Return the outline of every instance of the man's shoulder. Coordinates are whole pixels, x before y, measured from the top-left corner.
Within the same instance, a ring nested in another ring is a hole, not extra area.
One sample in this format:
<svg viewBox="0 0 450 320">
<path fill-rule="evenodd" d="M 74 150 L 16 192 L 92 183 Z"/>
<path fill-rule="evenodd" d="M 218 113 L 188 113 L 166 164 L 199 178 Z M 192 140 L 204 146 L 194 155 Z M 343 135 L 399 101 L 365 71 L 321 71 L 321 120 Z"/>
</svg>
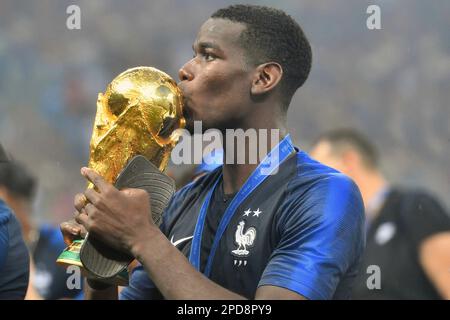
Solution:
<svg viewBox="0 0 450 320">
<path fill-rule="evenodd" d="M 9 240 L 9 229 L 8 227 L 12 214 L 10 210 L 2 200 L 0 198 L 0 269 L 1 269 L 5 261 L 8 252 Z"/>
<path fill-rule="evenodd" d="M 0 226 L 4 226 L 4 225 L 8 224 L 11 219 L 12 215 L 12 211 L 11 210 L 6 204 L 3 200 L 0 199 Z"/>
<path fill-rule="evenodd" d="M 439 202 L 438 198 L 432 193 L 431 192 L 424 189 L 418 188 L 407 188 L 400 186 L 394 186 L 391 193 L 395 193 L 400 196 L 403 198 L 401 199 L 409 200 L 413 200 L 417 202 L 429 201 L 437 203 Z"/>
<path fill-rule="evenodd" d="M 294 193 L 299 192 L 314 195 L 318 190 L 322 191 L 321 195 L 341 191 L 357 192 L 359 195 L 359 190 L 355 183 L 347 176 L 340 172 L 317 161 L 312 158 L 305 152 L 299 151 L 296 155 L 296 171 L 289 181 L 288 190 Z"/>
<path fill-rule="evenodd" d="M 390 191 L 382 212 L 384 216 L 388 215 L 390 213 L 398 214 L 405 221 L 414 221 L 414 223 L 422 222 L 439 221 L 449 227 L 450 227 L 450 217 L 447 212 L 446 209 L 436 196 L 429 191 L 417 188 L 414 189 L 397 186 L 393 186 Z"/>
<path fill-rule="evenodd" d="M 2 202 L 0 205 L 0 266 L 1 270 L 0 275 L 0 299 L 22 299 L 25 295 L 28 283 L 29 275 L 29 256 L 27 248 L 22 237 L 21 227 L 19 222 L 11 210 Z"/>
<path fill-rule="evenodd" d="M 290 179 L 286 188 L 285 197 L 281 212 L 284 217 L 281 221 L 287 222 L 296 219 L 313 221 L 334 221 L 353 220 L 364 221 L 364 208 L 362 198 L 359 190 L 355 183 L 347 176 L 313 159 L 307 153 L 299 151 L 297 155 L 296 173 Z"/>
<path fill-rule="evenodd" d="M 431 208 L 435 209 L 437 207 L 443 211 L 445 211 L 439 199 L 431 192 L 423 189 L 417 188 L 407 188 L 400 186 L 394 186 L 389 189 L 389 193 L 386 201 L 386 205 L 392 204 L 395 206 L 399 206 L 404 211 L 425 211 Z"/>
</svg>

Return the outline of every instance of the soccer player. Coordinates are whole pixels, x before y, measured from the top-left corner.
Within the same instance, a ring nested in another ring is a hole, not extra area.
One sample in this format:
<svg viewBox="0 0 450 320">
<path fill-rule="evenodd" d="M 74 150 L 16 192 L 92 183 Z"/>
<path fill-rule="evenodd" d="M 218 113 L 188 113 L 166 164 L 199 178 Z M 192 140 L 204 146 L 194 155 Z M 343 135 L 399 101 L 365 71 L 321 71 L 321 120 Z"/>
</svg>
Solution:
<svg viewBox="0 0 450 320">
<path fill-rule="evenodd" d="M 368 226 L 367 245 L 360 274 L 355 282 L 355 287 L 352 298 L 362 299 L 450 299 L 450 279 L 449 275 L 450 257 L 450 219 L 438 201 L 426 192 L 415 190 L 407 190 L 403 187 L 392 186 L 379 168 L 377 151 L 370 141 L 359 132 L 349 129 L 339 129 L 322 134 L 310 154 L 318 160 L 337 169 L 354 179 L 361 191 L 365 203 Z M 369 268 L 373 265 L 380 269 Z"/>
<path fill-rule="evenodd" d="M 27 291 L 29 276 L 29 256 L 28 251 L 23 239 L 20 225 L 14 214 L 4 201 L 0 197 L 0 299 L 24 299 Z M 9 160 L 0 144 L 0 167 L 8 164 Z"/>
<path fill-rule="evenodd" d="M 20 224 L 25 242 L 31 255 L 30 274 L 29 288 L 27 292 L 26 299 L 34 300 L 47 299 L 51 300 L 81 297 L 82 293 L 80 289 L 76 289 L 70 290 L 67 286 L 67 280 L 70 274 L 67 274 L 65 269 L 55 263 L 56 258 L 65 247 L 64 241 L 59 228 L 46 223 L 39 225 L 33 223 L 31 215 L 31 208 L 37 184 L 35 179 L 24 166 L 15 161 L 10 161 L 0 166 L 0 196 L 11 209 L 14 213 Z"/>
<path fill-rule="evenodd" d="M 82 168 L 82 174 L 96 185 L 98 191 L 89 190 L 75 197 L 76 221 L 115 248 L 131 252 L 141 264 L 131 275 L 130 285 L 120 293 L 122 299 L 317 299 L 348 298 L 353 280 L 357 273 L 364 244 L 364 215 L 362 202 L 357 186 L 347 177 L 313 160 L 304 152 L 294 147 L 286 128 L 286 114 L 293 94 L 307 79 L 311 65 L 311 47 L 300 26 L 281 10 L 258 6 L 235 5 L 217 11 L 201 27 L 193 46 L 194 57 L 179 70 L 180 86 L 185 97 L 185 113 L 188 129 L 193 130 L 193 120 L 201 120 L 204 129 L 216 128 L 225 134 L 226 129 L 278 129 L 281 133 L 278 145 L 258 164 L 224 161 L 224 165 L 193 182 L 176 193 L 165 211 L 162 226 L 158 228 L 147 220 L 151 205 L 144 191 L 133 189 L 119 191 L 90 169 Z M 103 286 L 89 279 L 88 298 L 116 298 L 116 288 Z M 263 174 L 268 159 L 275 154 L 280 155 L 276 174 Z M 61 228 L 66 235 L 78 236 L 83 229 L 74 223 L 64 223 Z M 248 143 L 238 149 L 246 151 L 255 148 Z M 229 141 L 224 141 L 225 155 L 229 150 Z"/>
</svg>

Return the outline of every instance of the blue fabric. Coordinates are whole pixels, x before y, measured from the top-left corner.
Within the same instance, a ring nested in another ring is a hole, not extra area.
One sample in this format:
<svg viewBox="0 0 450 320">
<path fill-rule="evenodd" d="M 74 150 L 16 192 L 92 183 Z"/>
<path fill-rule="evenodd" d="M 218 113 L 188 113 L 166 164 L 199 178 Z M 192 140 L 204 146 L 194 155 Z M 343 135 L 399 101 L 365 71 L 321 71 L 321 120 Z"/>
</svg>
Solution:
<svg viewBox="0 0 450 320">
<path fill-rule="evenodd" d="M 283 235 L 280 242 L 274 251 L 258 286 L 267 285 L 273 285 L 283 287 L 296 292 L 310 299 L 329 299 L 334 298 L 345 299 L 349 298 L 350 288 L 344 278 L 350 269 L 350 276 L 355 277 L 358 269 L 352 265 L 358 266 L 365 242 L 364 223 L 364 212 L 363 203 L 357 187 L 349 178 L 310 159 L 303 152 L 298 155 L 299 179 L 292 180 L 290 188 L 293 192 L 281 209 L 282 213 L 277 226 Z M 306 195 L 301 185 L 307 179 L 313 179 L 317 180 Z"/>
<path fill-rule="evenodd" d="M 6 259 L 8 252 L 9 242 L 8 223 L 10 219 L 11 214 L 4 203 L 0 200 L 0 270 L 1 270 L 6 261 Z"/>
<path fill-rule="evenodd" d="M 312 159 L 305 152 L 299 151 L 293 157 L 281 165 L 278 173 L 268 178 L 242 205 L 237 211 L 221 241 L 214 263 L 210 279 L 230 290 L 252 299 L 258 287 L 266 285 L 279 286 L 293 291 L 310 299 L 349 299 L 353 282 L 358 272 L 365 243 L 364 210 L 362 199 L 357 186 L 346 176 Z M 200 208 L 208 191 L 221 173 L 221 167 L 186 186 L 174 195 L 165 211 L 161 229 L 168 239 L 179 239 L 193 235 Z M 123 291 L 122 298 L 135 299 L 151 299 L 155 297 L 154 286 L 142 267 L 135 271 L 131 277 L 131 286 Z M 237 249 L 236 226 L 245 222 L 245 231 L 251 226 L 256 232 L 255 244 L 248 248 L 249 254 L 243 258 L 232 254 Z M 187 241 L 177 247 L 185 256 L 189 256 L 191 242 Z M 213 236 L 203 235 L 202 244 Z M 218 214 L 215 205 L 209 214 Z M 262 212 L 259 217 L 254 215 L 255 209 Z M 247 209 L 253 210 L 251 215 L 245 213 Z"/>
<path fill-rule="evenodd" d="M 29 277 L 29 255 L 28 250 L 23 240 L 20 225 L 15 216 L 2 200 L 0 200 L 0 299 L 24 299 L 27 290 Z"/>
<path fill-rule="evenodd" d="M 221 149 L 214 149 L 212 152 L 207 155 L 203 157 L 202 162 L 201 164 L 197 166 L 194 172 L 194 176 L 204 172 L 210 172 L 221 166 L 223 163 L 223 150 Z"/>
<path fill-rule="evenodd" d="M 161 298 L 158 291 L 152 281 L 148 278 L 147 274 L 141 265 L 140 265 L 135 268 L 130 276 L 129 286 L 125 288 L 121 292 L 119 298 L 121 300 L 133 300 L 152 299 Z"/>
<path fill-rule="evenodd" d="M 59 299 L 72 298 L 76 299 L 83 295 L 82 288 L 78 289 L 74 288 L 70 290 L 66 283 L 73 273 L 67 273 L 66 269 L 56 264 L 56 260 L 60 254 L 66 247 L 60 228 L 49 224 L 42 224 L 39 229 L 39 239 L 34 247 L 33 256 L 35 264 L 35 275 L 33 285 L 39 294 L 45 299 L 52 300 Z M 79 283 L 83 284 L 83 278 Z"/>
</svg>

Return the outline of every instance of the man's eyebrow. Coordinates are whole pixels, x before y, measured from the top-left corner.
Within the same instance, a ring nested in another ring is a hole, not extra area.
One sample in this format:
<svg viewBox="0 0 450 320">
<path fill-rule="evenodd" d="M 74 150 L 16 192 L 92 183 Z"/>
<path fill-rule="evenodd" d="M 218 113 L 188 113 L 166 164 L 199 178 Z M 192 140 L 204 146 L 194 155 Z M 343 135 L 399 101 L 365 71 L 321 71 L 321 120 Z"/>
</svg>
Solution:
<svg viewBox="0 0 450 320">
<path fill-rule="evenodd" d="M 203 49 L 210 48 L 218 50 L 222 50 L 221 49 L 216 43 L 212 42 L 198 42 L 200 43 L 193 44 L 192 48 L 194 52 L 195 50 L 195 45 L 197 45 L 199 49 Z"/>
</svg>

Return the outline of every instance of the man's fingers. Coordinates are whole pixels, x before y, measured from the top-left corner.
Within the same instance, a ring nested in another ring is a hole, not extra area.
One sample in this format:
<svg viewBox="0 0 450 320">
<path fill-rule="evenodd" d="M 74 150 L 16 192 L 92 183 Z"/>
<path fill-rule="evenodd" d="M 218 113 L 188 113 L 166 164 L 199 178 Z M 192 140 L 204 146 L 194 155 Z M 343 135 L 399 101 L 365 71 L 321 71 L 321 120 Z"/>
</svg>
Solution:
<svg viewBox="0 0 450 320">
<path fill-rule="evenodd" d="M 86 190 L 84 194 L 86 199 L 88 201 L 96 206 L 100 204 L 100 196 L 98 192 L 93 189 L 90 188 Z M 87 206 L 87 203 L 86 204 Z"/>
<path fill-rule="evenodd" d="M 85 213 L 81 213 L 77 215 L 76 214 L 75 221 L 83 226 L 89 231 L 89 218 L 87 214 Z"/>
<path fill-rule="evenodd" d="M 110 184 L 105 181 L 100 175 L 93 170 L 86 167 L 82 167 L 84 168 L 81 168 L 81 174 L 95 186 L 101 192 L 110 186 Z"/>
<path fill-rule="evenodd" d="M 85 209 L 84 209 L 80 212 L 75 211 L 73 215 L 74 215 L 74 219 L 67 222 L 63 222 L 61 225 L 61 230 L 63 233 L 70 234 L 76 236 L 75 239 L 78 238 L 85 238 L 85 237 L 87 233 L 86 228 L 82 225 L 76 222 L 76 217 L 81 214 L 86 214 Z"/>
<path fill-rule="evenodd" d="M 63 239 L 64 243 L 68 246 L 70 246 L 76 238 L 75 237 L 71 235 L 63 234 Z"/>
<path fill-rule="evenodd" d="M 88 206 L 87 204 L 85 208 L 85 213 L 87 216 L 91 216 L 92 218 L 92 216 L 97 209 L 96 208 L 93 204 L 89 203 L 88 202 Z"/>
<path fill-rule="evenodd" d="M 80 193 L 78 194 L 76 194 L 74 200 L 74 206 L 77 210 L 78 212 L 82 212 L 82 210 L 85 206 L 87 203 L 87 199 L 85 195 Z"/>
<path fill-rule="evenodd" d="M 87 231 L 85 227 L 84 226 L 80 226 L 80 232 L 81 238 L 85 239 L 84 238 L 86 237 L 87 233 Z"/>
<path fill-rule="evenodd" d="M 82 227 L 74 221 L 67 221 L 69 222 L 65 222 L 61 223 L 60 228 L 63 235 L 64 242 L 68 245 L 70 245 L 73 241 L 74 240 L 80 237 L 82 231 Z"/>
<path fill-rule="evenodd" d="M 64 234 L 78 235 L 81 230 L 81 228 L 77 225 L 67 222 L 63 222 L 60 226 L 61 232 Z"/>
</svg>

